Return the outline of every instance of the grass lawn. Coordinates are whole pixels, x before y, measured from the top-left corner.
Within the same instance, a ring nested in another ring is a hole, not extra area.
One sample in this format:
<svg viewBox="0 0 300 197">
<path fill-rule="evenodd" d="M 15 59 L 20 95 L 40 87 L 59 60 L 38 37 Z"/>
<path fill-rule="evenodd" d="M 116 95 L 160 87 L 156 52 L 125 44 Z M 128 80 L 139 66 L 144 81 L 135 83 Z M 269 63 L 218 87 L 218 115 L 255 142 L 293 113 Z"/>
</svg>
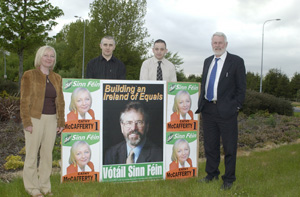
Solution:
<svg viewBox="0 0 300 197">
<path fill-rule="evenodd" d="M 237 180 L 231 190 L 225 191 L 220 190 L 221 180 L 210 183 L 197 183 L 195 178 L 191 179 L 166 181 L 165 180 L 155 181 L 150 181 L 127 183 L 68 183 L 60 184 L 60 174 L 53 175 L 51 178 L 52 186 L 52 190 L 55 196 L 73 197 L 94 196 L 160 196 L 164 197 L 169 196 L 175 197 L 176 196 L 245 196 L 300 196 L 300 144 L 289 144 L 269 151 L 257 152 L 253 152 L 248 156 L 242 156 L 237 158 Z M 0 197 L 13 196 L 28 196 L 24 189 L 22 179 L 18 178 L 10 183 L 0 183 Z M 204 168 L 206 163 L 199 163 L 199 179 L 205 176 Z M 223 162 L 220 167 L 221 174 L 225 172 Z"/>
</svg>

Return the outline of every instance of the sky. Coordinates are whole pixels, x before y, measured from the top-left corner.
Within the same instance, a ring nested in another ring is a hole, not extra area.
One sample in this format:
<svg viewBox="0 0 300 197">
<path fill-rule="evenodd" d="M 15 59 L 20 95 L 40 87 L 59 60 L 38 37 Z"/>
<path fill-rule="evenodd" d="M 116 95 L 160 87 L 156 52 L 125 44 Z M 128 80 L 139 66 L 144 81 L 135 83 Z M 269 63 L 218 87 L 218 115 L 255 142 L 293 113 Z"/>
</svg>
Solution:
<svg viewBox="0 0 300 197">
<path fill-rule="evenodd" d="M 278 69 L 290 78 L 296 73 L 300 73 L 299 53 L 300 39 L 300 14 L 299 10 L 300 4 L 300 0 L 208 0 L 147 0 L 147 13 L 145 19 L 145 25 L 150 35 L 147 41 L 161 39 L 166 41 L 168 50 L 173 53 L 177 52 L 184 62 L 180 67 L 186 75 L 194 74 L 199 76 L 202 75 L 203 63 L 206 58 L 213 55 L 211 47 L 211 37 L 214 32 L 222 32 L 226 34 L 228 42 L 227 52 L 238 55 L 244 59 L 246 70 L 260 75 L 261 71 L 261 61 L 263 56 L 263 75 L 265 76 L 271 68 Z M 58 7 L 63 10 L 65 15 L 55 20 L 59 23 L 49 34 L 52 36 L 59 32 L 62 28 L 64 24 L 68 24 L 77 20 L 74 16 L 76 15 L 89 20 L 90 4 L 94 0 L 50 0 L 51 4 Z M 274 21 L 264 22 L 273 19 L 282 19 L 279 21 Z M 262 39 L 264 33 L 264 45 L 262 48 Z"/>
</svg>

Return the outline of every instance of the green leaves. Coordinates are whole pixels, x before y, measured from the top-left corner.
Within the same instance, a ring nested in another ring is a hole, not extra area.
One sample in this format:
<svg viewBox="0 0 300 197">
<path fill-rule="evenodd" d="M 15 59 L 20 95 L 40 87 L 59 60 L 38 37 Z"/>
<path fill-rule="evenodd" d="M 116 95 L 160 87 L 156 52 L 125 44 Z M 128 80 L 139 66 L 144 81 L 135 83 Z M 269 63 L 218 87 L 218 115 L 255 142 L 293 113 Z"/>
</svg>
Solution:
<svg viewBox="0 0 300 197">
<path fill-rule="evenodd" d="M 0 0 L 0 44 L 4 49 L 8 51 L 17 53 L 19 57 L 20 61 L 19 66 L 19 81 L 21 77 L 23 70 L 23 51 L 26 49 L 32 49 L 36 47 L 44 44 L 44 41 L 48 35 L 47 31 L 51 30 L 53 26 L 57 24 L 54 20 L 59 16 L 63 15 L 63 11 L 57 7 L 53 7 L 49 2 L 49 0 L 41 0 L 37 1 L 27 0 L 5 0 L 7 1 Z"/>
</svg>

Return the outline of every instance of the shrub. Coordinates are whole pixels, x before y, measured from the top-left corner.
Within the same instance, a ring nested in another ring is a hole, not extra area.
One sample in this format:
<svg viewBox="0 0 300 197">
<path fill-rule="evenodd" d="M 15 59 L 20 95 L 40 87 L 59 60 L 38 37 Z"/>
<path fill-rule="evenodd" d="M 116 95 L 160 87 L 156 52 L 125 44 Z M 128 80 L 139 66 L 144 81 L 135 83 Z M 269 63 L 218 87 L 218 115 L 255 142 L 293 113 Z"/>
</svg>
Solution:
<svg viewBox="0 0 300 197">
<path fill-rule="evenodd" d="M 53 161 L 58 160 L 62 159 L 61 158 L 61 136 L 57 136 L 55 142 L 53 150 L 53 156 L 52 154 L 53 160 Z"/>
<path fill-rule="evenodd" d="M 24 166 L 24 162 L 22 160 L 21 156 L 18 156 L 10 155 L 4 160 L 8 161 L 4 164 L 4 168 L 7 170 L 11 170 L 12 169 L 14 170 L 22 168 Z"/>
<path fill-rule="evenodd" d="M 295 117 L 289 117 L 276 114 L 271 114 L 267 115 L 268 113 L 262 111 L 259 113 L 253 114 L 247 118 L 242 114 L 239 115 L 239 134 L 238 147 L 241 149 L 245 149 L 247 150 L 255 148 L 260 148 L 266 146 L 266 143 L 270 143 L 279 144 L 285 143 L 292 142 L 300 138 L 300 125 L 299 118 Z"/>
<path fill-rule="evenodd" d="M 59 164 L 60 160 L 54 160 L 52 163 L 52 167 L 56 167 L 60 168 L 60 162 Z"/>
<path fill-rule="evenodd" d="M 8 80 L 3 80 L 1 77 L 0 82 L 0 92 L 6 91 L 7 93 L 11 95 L 18 94 L 19 90 L 19 86 L 17 82 L 15 82 Z"/>
<path fill-rule="evenodd" d="M 15 122 L 19 122 L 20 120 L 20 101 L 18 97 L 10 96 L 6 97 L 0 97 L 0 121 L 5 121 L 14 120 Z"/>
<path fill-rule="evenodd" d="M 246 96 L 242 111 L 247 115 L 255 114 L 256 113 L 260 111 L 264 111 L 270 113 L 276 113 L 282 115 L 292 116 L 293 114 L 293 108 L 292 103 L 288 101 L 281 98 L 278 98 L 272 95 L 264 93 L 259 93 L 255 91 L 251 90 L 247 90 L 246 92 Z"/>
<path fill-rule="evenodd" d="M 18 154 L 22 155 L 26 155 L 26 147 L 24 146 L 19 152 Z"/>
<path fill-rule="evenodd" d="M 270 115 L 268 119 L 267 117 L 266 124 L 274 128 L 276 127 L 276 121 L 273 115 Z"/>
</svg>

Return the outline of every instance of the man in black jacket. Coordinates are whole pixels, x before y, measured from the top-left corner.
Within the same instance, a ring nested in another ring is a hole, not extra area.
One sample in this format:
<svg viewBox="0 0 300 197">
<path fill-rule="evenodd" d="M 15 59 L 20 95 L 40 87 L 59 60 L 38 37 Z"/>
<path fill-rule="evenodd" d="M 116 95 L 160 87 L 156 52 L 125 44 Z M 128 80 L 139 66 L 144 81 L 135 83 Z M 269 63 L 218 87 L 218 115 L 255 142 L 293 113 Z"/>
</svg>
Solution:
<svg viewBox="0 0 300 197">
<path fill-rule="evenodd" d="M 113 55 L 113 50 L 114 52 L 116 46 L 114 38 L 110 36 L 106 36 L 104 37 L 103 37 L 100 44 L 100 48 L 102 49 L 102 55 L 89 61 L 87 65 L 86 78 L 103 79 L 126 79 L 126 69 L 124 64 L 119 60 L 115 57 Z"/>
<path fill-rule="evenodd" d="M 207 176 L 198 181 L 201 182 L 209 182 L 218 178 L 220 172 L 218 168 L 220 161 L 220 138 L 221 136 L 225 157 L 225 173 L 222 177 L 223 181 L 222 189 L 230 189 L 236 179 L 235 173 L 236 167 L 236 160 L 238 133 L 238 127 L 237 118 L 238 112 L 241 108 L 244 101 L 246 88 L 246 73 L 243 59 L 238 56 L 228 53 L 226 50 L 228 42 L 225 34 L 217 31 L 212 37 L 212 48 L 215 54 L 205 59 L 202 76 L 201 92 L 196 113 L 201 113 L 204 135 L 204 144 L 206 160 L 206 170 Z"/>
</svg>

